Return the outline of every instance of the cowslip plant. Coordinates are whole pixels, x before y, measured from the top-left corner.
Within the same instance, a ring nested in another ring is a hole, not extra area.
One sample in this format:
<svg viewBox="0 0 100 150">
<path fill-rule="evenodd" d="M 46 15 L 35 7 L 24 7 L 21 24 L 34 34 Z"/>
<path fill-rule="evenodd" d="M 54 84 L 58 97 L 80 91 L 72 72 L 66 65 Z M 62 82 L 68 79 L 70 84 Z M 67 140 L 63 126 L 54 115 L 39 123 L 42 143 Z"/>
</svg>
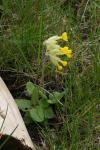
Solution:
<svg viewBox="0 0 100 150">
<path fill-rule="evenodd" d="M 31 119 L 27 121 L 33 121 L 31 120 L 38 122 L 42 122 L 52 118 L 55 116 L 54 112 L 52 108 L 52 105 L 59 103 L 63 105 L 60 101 L 64 95 L 64 92 L 58 92 L 56 91 L 52 93 L 46 92 L 46 90 L 36 85 L 35 85 L 31 82 L 27 82 L 26 87 L 27 92 L 30 96 L 30 99 L 17 99 L 16 101 L 18 105 L 19 109 L 20 109 L 24 112 L 25 116 L 25 118 Z M 43 44 L 46 48 L 46 52 L 45 55 L 49 57 L 51 61 L 56 67 L 60 72 L 63 68 L 63 67 L 67 66 L 68 62 L 68 58 L 69 60 L 72 56 L 72 50 L 67 46 L 61 47 L 59 43 L 60 42 L 66 42 L 68 41 L 68 37 L 66 32 L 63 32 L 61 36 L 55 35 L 57 36 L 53 36 L 44 41 Z M 67 59 L 63 60 L 64 57 L 62 56 L 66 56 L 65 58 Z"/>
<path fill-rule="evenodd" d="M 64 67 L 68 65 L 68 61 L 67 60 L 72 57 L 72 50 L 67 46 L 61 47 L 59 43 L 60 41 L 64 41 L 66 42 L 68 41 L 68 37 L 66 32 L 65 32 L 60 36 L 56 35 L 49 38 L 43 42 L 43 44 L 46 48 L 46 56 L 50 56 L 49 57 L 51 61 L 56 67 L 60 72 L 63 68 Z M 67 59 L 63 60 L 62 61 L 61 56 L 67 56 Z"/>
<path fill-rule="evenodd" d="M 60 101 L 64 95 L 64 92 L 56 92 L 50 93 L 48 92 L 49 94 L 46 93 L 45 89 L 41 89 L 43 88 L 36 86 L 38 85 L 35 85 L 31 82 L 27 82 L 26 87 L 27 92 L 30 96 L 30 99 L 16 99 L 16 102 L 20 110 L 24 112 L 25 121 L 27 120 L 28 122 L 27 123 L 31 121 L 39 122 L 43 122 L 47 120 L 55 117 L 54 110 L 53 112 L 52 105 L 53 105 L 57 103 L 63 104 Z"/>
</svg>

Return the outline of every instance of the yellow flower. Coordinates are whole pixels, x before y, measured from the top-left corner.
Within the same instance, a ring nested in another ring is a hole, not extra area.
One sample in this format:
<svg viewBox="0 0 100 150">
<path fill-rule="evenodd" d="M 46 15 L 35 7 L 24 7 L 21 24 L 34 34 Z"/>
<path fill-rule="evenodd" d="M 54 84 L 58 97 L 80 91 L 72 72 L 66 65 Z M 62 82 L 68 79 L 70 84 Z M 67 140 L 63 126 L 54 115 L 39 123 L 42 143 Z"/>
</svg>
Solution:
<svg viewBox="0 0 100 150">
<path fill-rule="evenodd" d="M 66 32 L 64 32 L 64 34 L 63 32 L 61 36 L 56 35 L 49 38 L 42 43 L 47 46 L 49 45 L 53 45 L 57 44 L 58 40 L 63 39 L 61 40 L 68 41 L 68 37 Z"/>
<path fill-rule="evenodd" d="M 68 58 L 71 58 L 72 56 L 72 50 L 67 47 L 62 47 L 64 48 L 60 48 L 60 51 L 65 54 Z"/>
<path fill-rule="evenodd" d="M 67 61 L 61 61 L 61 62 L 64 67 L 67 66 L 68 62 L 67 64 Z"/>
<path fill-rule="evenodd" d="M 44 44 L 44 45 L 53 43 L 56 44 L 57 42 L 58 39 L 59 41 L 59 36 L 57 35 L 55 36 L 53 36 L 49 38 L 43 42 Z"/>
<path fill-rule="evenodd" d="M 60 71 L 64 68 L 63 67 L 67 66 L 68 62 L 67 61 L 63 61 L 60 57 L 60 56 L 65 55 L 70 58 L 72 55 L 72 50 L 71 50 L 66 46 L 62 48 L 58 43 L 58 41 L 62 39 L 62 40 L 67 41 L 68 39 L 67 34 L 65 31 L 61 36 L 55 35 L 57 36 L 53 36 L 44 41 L 43 43 L 46 47 L 46 55 L 49 56 L 50 59 L 52 63 L 56 66 L 59 71 Z"/>
<path fill-rule="evenodd" d="M 67 52 L 67 54 L 66 54 L 68 58 L 71 58 L 72 56 L 72 50 L 70 48 Z"/>
<path fill-rule="evenodd" d="M 58 64 L 57 67 L 57 68 L 60 72 L 63 68 L 62 66 Z"/>
<path fill-rule="evenodd" d="M 66 41 L 68 41 L 68 36 L 66 32 L 62 33 L 63 34 L 59 37 L 63 40 Z"/>
<path fill-rule="evenodd" d="M 64 53 L 65 54 L 66 54 L 69 48 L 67 47 L 62 47 L 64 48 L 60 48 L 60 51 Z"/>
</svg>

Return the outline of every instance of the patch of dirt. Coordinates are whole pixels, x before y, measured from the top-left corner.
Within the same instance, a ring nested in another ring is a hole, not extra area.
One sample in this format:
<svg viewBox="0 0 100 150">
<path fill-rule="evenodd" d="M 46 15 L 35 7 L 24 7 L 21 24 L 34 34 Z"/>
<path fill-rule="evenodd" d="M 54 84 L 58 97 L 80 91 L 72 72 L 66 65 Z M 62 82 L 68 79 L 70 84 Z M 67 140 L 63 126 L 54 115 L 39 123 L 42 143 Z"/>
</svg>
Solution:
<svg viewBox="0 0 100 150">
<path fill-rule="evenodd" d="M 33 150 L 31 148 L 26 145 L 23 145 L 20 140 L 17 139 L 11 136 L 10 138 L 9 136 L 9 140 L 5 143 L 7 144 L 3 144 L 5 145 L 2 147 L 2 150 Z M 2 135 L 1 139 L 0 140 L 0 147 L 4 141 L 5 142 L 6 139 L 7 141 L 8 135 Z"/>
</svg>

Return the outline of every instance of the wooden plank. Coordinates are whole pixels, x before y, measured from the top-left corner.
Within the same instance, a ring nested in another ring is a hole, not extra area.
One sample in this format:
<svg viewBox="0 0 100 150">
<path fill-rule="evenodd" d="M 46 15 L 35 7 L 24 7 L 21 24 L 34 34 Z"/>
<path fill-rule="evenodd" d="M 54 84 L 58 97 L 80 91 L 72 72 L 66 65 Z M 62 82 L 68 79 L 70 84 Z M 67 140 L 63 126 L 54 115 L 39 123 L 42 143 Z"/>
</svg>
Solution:
<svg viewBox="0 0 100 150">
<path fill-rule="evenodd" d="M 1 77 L 0 78 L 0 128 L 1 126 L 3 121 L 6 116 L 6 118 L 4 122 L 2 130 L 3 134 L 5 134 L 10 135 L 15 128 L 17 129 L 14 132 L 12 136 L 22 141 L 23 144 L 28 146 L 32 148 L 34 150 L 35 150 L 35 148 L 29 135 L 26 128 L 23 120 L 20 113 L 18 108 L 10 92 L 7 87 L 3 81 Z M 17 124 L 19 126 L 16 128 Z M 8 106 L 8 111 L 7 109 Z M 7 116 L 6 114 L 7 111 Z"/>
</svg>

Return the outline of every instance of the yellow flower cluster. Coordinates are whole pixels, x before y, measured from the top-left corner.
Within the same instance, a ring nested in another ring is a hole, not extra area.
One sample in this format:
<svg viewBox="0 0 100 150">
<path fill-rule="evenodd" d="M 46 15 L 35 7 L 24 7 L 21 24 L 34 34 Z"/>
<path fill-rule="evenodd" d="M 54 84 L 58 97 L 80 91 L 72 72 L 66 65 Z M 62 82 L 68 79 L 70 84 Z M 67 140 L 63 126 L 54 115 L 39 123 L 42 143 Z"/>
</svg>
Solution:
<svg viewBox="0 0 100 150">
<path fill-rule="evenodd" d="M 61 40 L 64 41 L 68 41 L 68 37 L 66 32 L 63 32 L 61 36 L 55 35 L 57 36 L 53 36 L 44 41 L 43 43 L 46 47 L 46 55 L 50 57 L 51 62 L 56 66 L 59 71 L 60 71 L 64 68 L 63 67 L 67 66 L 68 62 L 61 59 L 60 56 L 66 55 L 69 59 L 70 58 L 72 57 L 72 50 L 68 48 L 70 47 L 64 46 L 66 47 L 62 47 L 57 43 Z"/>
</svg>

